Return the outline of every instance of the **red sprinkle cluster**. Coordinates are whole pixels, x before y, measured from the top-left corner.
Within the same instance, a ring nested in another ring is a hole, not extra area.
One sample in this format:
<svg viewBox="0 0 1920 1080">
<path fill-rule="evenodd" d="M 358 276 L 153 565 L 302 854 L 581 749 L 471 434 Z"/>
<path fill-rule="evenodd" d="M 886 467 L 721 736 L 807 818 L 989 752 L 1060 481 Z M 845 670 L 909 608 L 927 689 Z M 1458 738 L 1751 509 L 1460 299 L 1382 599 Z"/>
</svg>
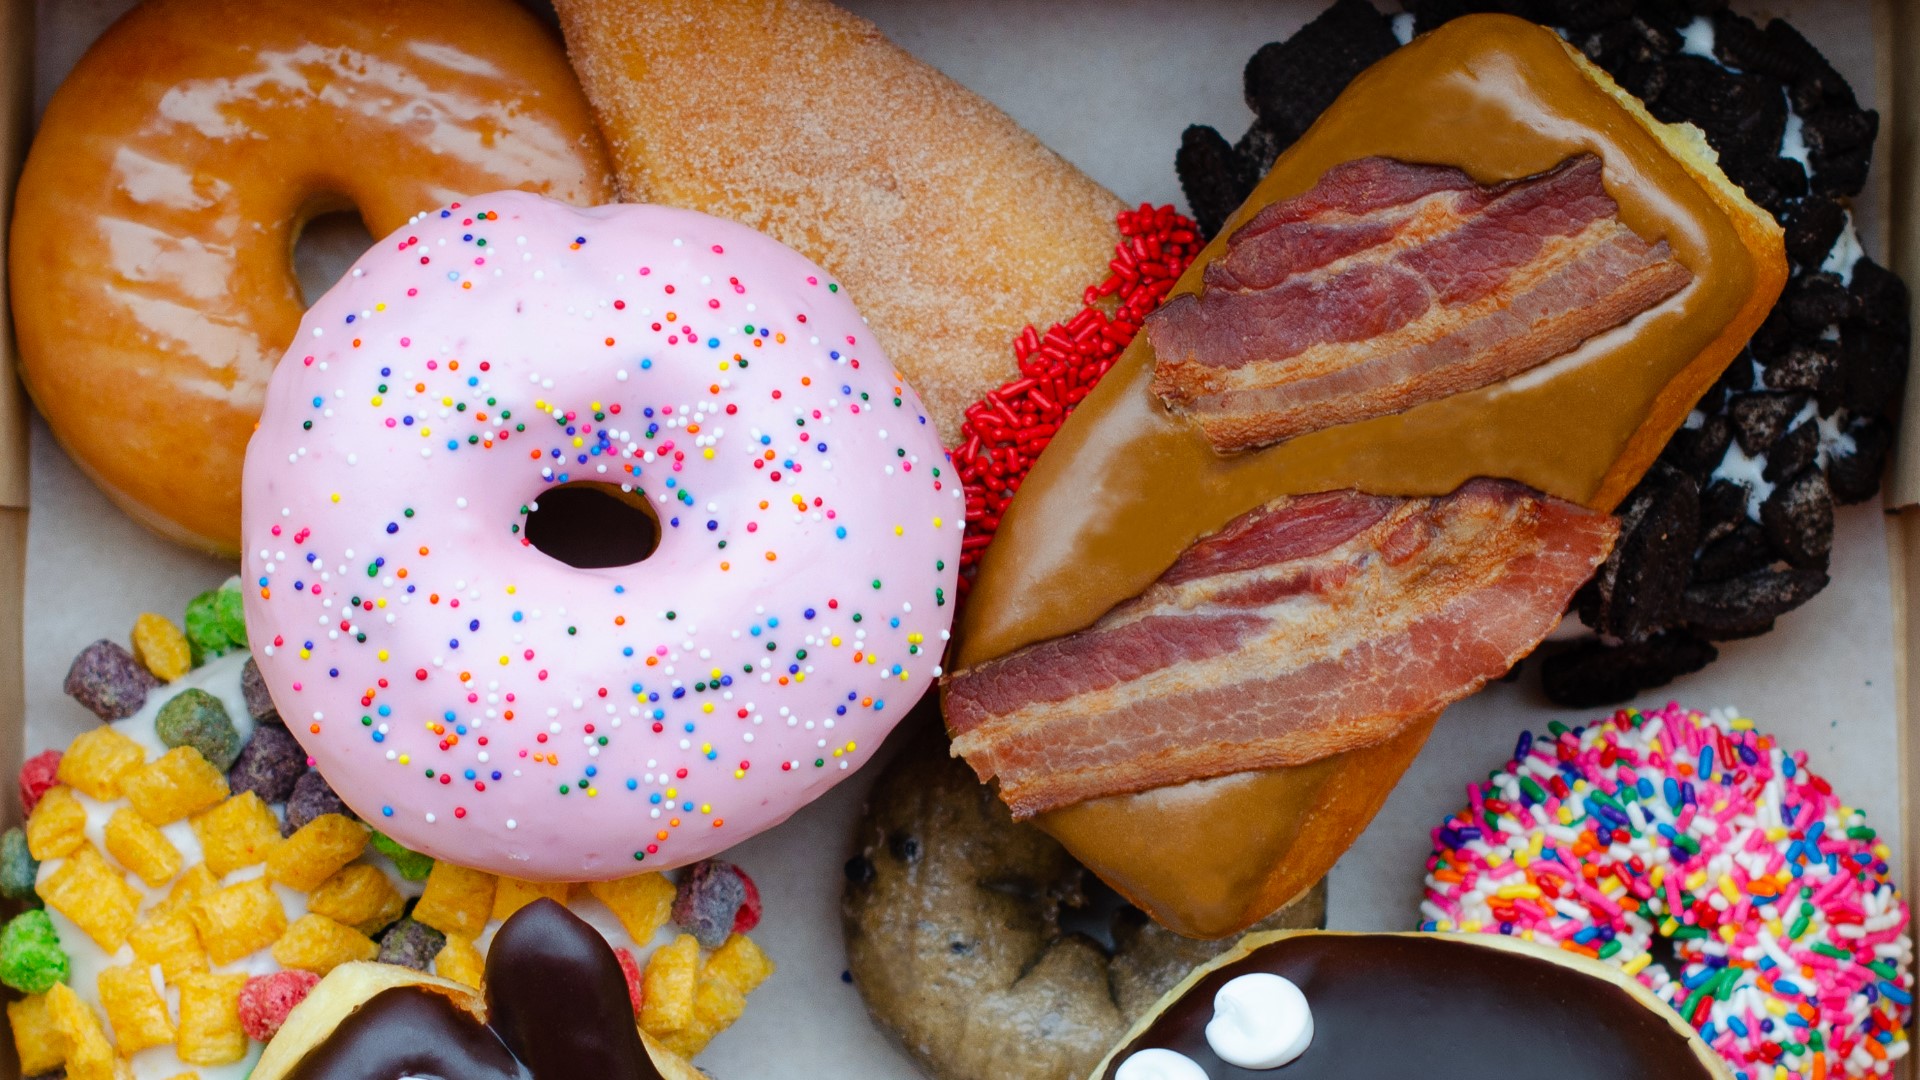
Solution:
<svg viewBox="0 0 1920 1080">
<path fill-rule="evenodd" d="M 1029 324 L 1013 344 L 1022 377 L 1000 387 L 966 410 L 961 443 L 952 456 L 966 493 L 966 528 L 960 564 L 960 595 L 966 596 L 980 557 L 996 531 L 1005 510 L 1033 464 L 1070 413 L 1096 386 L 1203 246 L 1196 224 L 1170 207 L 1144 205 L 1117 215 L 1120 239 L 1106 279 L 1085 291 L 1082 310 L 1063 323 L 1055 323 L 1042 334 Z"/>
</svg>

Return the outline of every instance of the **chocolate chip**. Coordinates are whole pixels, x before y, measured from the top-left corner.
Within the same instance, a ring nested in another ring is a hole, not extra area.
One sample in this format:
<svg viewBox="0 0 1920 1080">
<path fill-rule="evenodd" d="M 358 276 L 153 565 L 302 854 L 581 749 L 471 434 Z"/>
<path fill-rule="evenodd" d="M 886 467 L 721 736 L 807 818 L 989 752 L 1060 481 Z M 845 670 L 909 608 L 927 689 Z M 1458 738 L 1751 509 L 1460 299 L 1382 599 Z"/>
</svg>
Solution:
<svg viewBox="0 0 1920 1080">
<path fill-rule="evenodd" d="M 1176 171 L 1200 230 L 1208 237 L 1217 234 L 1227 219 L 1251 191 L 1258 179 L 1223 137 L 1211 127 L 1195 125 L 1185 129 L 1176 159 Z"/>
<path fill-rule="evenodd" d="M 308 770 L 305 752 L 294 737 L 281 726 L 264 725 L 256 727 L 228 774 L 229 789 L 235 794 L 250 790 L 267 803 L 285 803 L 293 794 L 299 780 Z"/>
<path fill-rule="evenodd" d="M 1822 571 L 1787 568 L 1763 570 L 1720 582 L 1690 585 L 1683 599 L 1681 614 L 1687 630 L 1710 640 L 1725 640 L 1755 636 L 1771 629 L 1777 617 L 1800 606 L 1826 586 L 1830 578 Z"/>
<path fill-rule="evenodd" d="M 1778 484 L 1786 478 L 1792 477 L 1815 464 L 1819 443 L 1819 429 L 1816 423 L 1810 421 L 1793 428 L 1776 440 L 1767 450 L 1762 476 L 1768 482 Z"/>
<path fill-rule="evenodd" d="M 1819 268 L 1845 227 L 1846 212 L 1839 202 L 1825 197 L 1809 197 L 1795 206 L 1784 223 L 1787 253 L 1794 262 L 1805 268 Z"/>
<path fill-rule="evenodd" d="M 873 863 L 864 856 L 855 856 L 847 861 L 843 870 L 846 880 L 853 886 L 865 886 L 871 884 L 875 878 L 876 872 Z"/>
<path fill-rule="evenodd" d="M 144 705 L 148 693 L 162 684 L 125 648 L 112 640 L 102 639 L 88 646 L 75 658 L 65 678 L 63 690 L 107 723 L 133 715 Z"/>
<path fill-rule="evenodd" d="M 1592 639 L 1547 657 L 1542 666 L 1542 689 L 1553 703 L 1568 708 L 1589 708 L 1626 702 L 1648 689 L 1671 682 L 1674 678 L 1700 670 L 1717 657 L 1717 651 L 1709 642 L 1680 631 L 1670 631 L 1638 644 L 1609 646 Z"/>
<path fill-rule="evenodd" d="M 1826 475 L 1810 467 L 1777 486 L 1761 507 L 1761 524 L 1771 545 L 1794 567 L 1824 569 L 1831 551 L 1833 535 L 1833 501 Z"/>
<path fill-rule="evenodd" d="M 1604 635 L 1630 642 L 1644 640 L 1658 632 L 1687 584 L 1699 526 L 1700 491 L 1688 473 L 1658 461 L 1620 507 L 1621 538 L 1593 578 L 1594 588 L 1584 593 L 1579 615 L 1586 624 Z"/>
<path fill-rule="evenodd" d="M 312 820 L 329 813 L 352 817 L 352 812 L 333 790 L 317 769 L 308 769 L 298 780 L 287 802 L 282 836 L 289 836 Z"/>
<path fill-rule="evenodd" d="M 1242 81 L 1247 104 L 1284 145 L 1290 145 L 1323 113 L 1358 74 L 1399 47 L 1389 20 L 1366 0 L 1338 0 L 1287 40 L 1263 45 L 1247 63 Z"/>
<path fill-rule="evenodd" d="M 1744 510 L 1742 520 L 1722 536 L 1702 547 L 1694 562 L 1693 581 L 1702 583 L 1721 582 L 1769 567 L 1777 560 L 1760 524 L 1744 518 Z"/>
<path fill-rule="evenodd" d="M 1786 431 L 1791 422 L 1803 411 L 1809 400 L 1808 395 L 1796 393 L 1751 393 L 1734 396 L 1728 404 L 1728 414 L 1733 426 L 1735 437 L 1743 452 L 1750 457 L 1759 455 Z"/>
<path fill-rule="evenodd" d="M 267 724 L 278 724 L 282 722 L 254 658 L 250 654 L 242 667 L 240 684 L 243 697 L 249 713 L 256 723 Z"/>
<path fill-rule="evenodd" d="M 1892 444 L 1892 426 L 1880 416 L 1852 418 L 1843 432 L 1853 441 L 1852 450 L 1834 450 L 1827 469 L 1829 484 L 1835 501 L 1843 505 L 1859 503 L 1872 498 L 1878 492 L 1885 458 Z"/>
</svg>

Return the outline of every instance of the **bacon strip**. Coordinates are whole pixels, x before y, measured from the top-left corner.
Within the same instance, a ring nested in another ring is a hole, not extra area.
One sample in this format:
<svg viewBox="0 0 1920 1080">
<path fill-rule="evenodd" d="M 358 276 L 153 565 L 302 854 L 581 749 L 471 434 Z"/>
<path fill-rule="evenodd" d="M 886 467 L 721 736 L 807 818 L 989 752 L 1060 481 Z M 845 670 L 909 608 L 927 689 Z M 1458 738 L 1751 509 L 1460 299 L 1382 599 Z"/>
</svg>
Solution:
<svg viewBox="0 0 1920 1080">
<path fill-rule="evenodd" d="M 1600 158 L 1582 154 L 1539 176 L 1483 188 L 1458 170 L 1371 157 L 1332 168 L 1315 188 L 1293 199 L 1269 205 L 1230 238 L 1225 254 L 1206 267 L 1203 292 L 1175 297 L 1144 325 L 1156 352 L 1155 393 L 1193 418 L 1220 452 L 1265 445 L 1320 429 L 1396 412 L 1502 380 L 1537 366 L 1669 298 L 1692 280 L 1663 240 L 1649 245 L 1618 220 L 1618 206 L 1604 189 Z"/>
<path fill-rule="evenodd" d="M 1191 548 L 1154 585 L 1083 632 L 1027 648 L 952 677 L 944 704 L 954 748 L 1021 818 L 1082 801 L 1254 769 L 1301 764 L 1384 740 L 1411 719 L 1438 710 L 1505 672 L 1546 635 L 1615 540 L 1615 519 L 1505 481 L 1475 480 L 1443 499 L 1399 499 L 1340 492 L 1283 499 L 1246 515 Z"/>
</svg>

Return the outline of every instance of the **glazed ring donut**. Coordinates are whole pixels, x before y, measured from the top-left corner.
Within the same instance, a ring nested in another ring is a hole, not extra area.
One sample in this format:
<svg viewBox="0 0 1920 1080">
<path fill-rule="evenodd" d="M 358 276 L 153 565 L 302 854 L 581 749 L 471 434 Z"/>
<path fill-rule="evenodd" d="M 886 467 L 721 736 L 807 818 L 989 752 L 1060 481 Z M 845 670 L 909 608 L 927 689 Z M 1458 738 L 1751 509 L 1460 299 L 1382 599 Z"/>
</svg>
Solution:
<svg viewBox="0 0 1920 1080">
<path fill-rule="evenodd" d="M 937 1080 L 1049 1080 L 1085 1076 L 1128 1027 L 1192 968 L 1233 946 L 1231 941 L 1197 941 L 1174 935 L 1131 907 L 1120 907 L 1112 920 L 1110 950 L 1070 926 L 1093 924 L 1099 906 L 1085 891 L 1092 878 L 1057 842 L 1036 828 L 1015 824 L 1004 804 L 949 753 L 931 702 L 908 719 L 926 729 L 880 777 L 862 817 L 841 909 L 851 973 L 871 1012 Z M 1325 922 L 1326 883 L 1259 925 L 1261 929 L 1318 927 Z"/>
<path fill-rule="evenodd" d="M 1507 934 L 1606 961 L 1637 979 L 1688 1021 L 1742 1076 L 1795 1078 L 1884 1076 L 1906 1051 L 1913 987 L 1909 907 L 1893 887 L 1888 846 L 1808 765 L 1805 753 L 1787 751 L 1747 720 L 1719 711 L 1707 715 L 1671 704 L 1656 712 L 1625 710 L 1586 726 L 1522 735 L 1513 760 L 1469 792 L 1470 805 L 1435 830 L 1421 929 Z"/>
<path fill-rule="evenodd" d="M 610 167 L 589 110 L 553 34 L 513 0 L 329 0 L 149 0 L 120 19 L 86 53 L 48 106 L 18 187 L 11 236 L 11 294 L 24 382 L 53 432 L 81 469 L 130 515 L 171 539 L 229 557 L 238 553 L 241 460 L 274 364 L 292 339 L 304 305 L 289 255 L 304 225 L 318 214 L 355 207 L 374 236 L 394 230 L 419 211 L 467 195 L 518 186 L 587 205 L 613 199 Z"/>
<path fill-rule="evenodd" d="M 377 244 L 305 317 L 296 344 L 276 371 L 246 460 L 243 569 L 249 637 L 280 713 L 350 808 L 407 846 L 467 867 L 538 880 L 602 880 L 695 862 L 779 822 L 864 762 L 936 676 L 950 621 L 965 506 L 930 423 L 836 282 L 810 261 L 759 232 L 695 212 L 634 203 L 582 210 L 523 192 L 499 192 L 434 211 Z"/>
</svg>

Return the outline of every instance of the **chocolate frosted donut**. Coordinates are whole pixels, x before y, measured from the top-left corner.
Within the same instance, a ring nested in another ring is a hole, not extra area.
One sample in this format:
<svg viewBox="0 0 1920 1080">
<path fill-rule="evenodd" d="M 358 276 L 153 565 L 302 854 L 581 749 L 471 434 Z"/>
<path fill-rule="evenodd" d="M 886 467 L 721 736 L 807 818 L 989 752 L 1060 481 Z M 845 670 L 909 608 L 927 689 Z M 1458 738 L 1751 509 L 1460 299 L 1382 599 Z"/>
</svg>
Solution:
<svg viewBox="0 0 1920 1080">
<path fill-rule="evenodd" d="M 1622 539 L 1577 600 L 1577 613 L 1593 633 L 1545 659 L 1544 689 L 1556 703 L 1579 707 L 1620 702 L 1706 665 L 1718 655 L 1713 642 L 1760 634 L 1826 586 L 1835 505 L 1863 502 L 1876 495 L 1908 362 L 1907 290 L 1898 277 L 1862 254 L 1848 202 L 1863 189 L 1879 124 L 1828 61 L 1785 21 L 1761 25 L 1727 10 L 1725 0 L 1629 0 L 1605 5 L 1566 0 L 1405 0 L 1406 13 L 1386 17 L 1364 0 L 1339 0 L 1290 39 L 1261 47 L 1245 68 L 1245 94 L 1257 118 L 1237 143 L 1202 125 L 1186 130 L 1176 161 L 1181 181 L 1202 231 L 1215 233 L 1279 155 L 1305 132 L 1355 76 L 1411 38 L 1461 15 L 1496 10 L 1550 24 L 1666 122 L 1691 122 L 1704 132 L 1727 174 L 1784 226 L 1793 275 L 1768 320 L 1668 444 L 1661 459 L 1620 507 Z"/>
<path fill-rule="evenodd" d="M 1165 997 L 1093 1074 L 1099 1080 L 1134 1080 L 1134 1076 L 1218 1080 L 1282 1075 L 1288 1080 L 1366 1080 L 1401 1076 L 1435 1080 L 1474 1080 L 1493 1075 L 1552 1076 L 1560 1080 L 1715 1080 L 1729 1075 L 1707 1047 L 1644 991 L 1591 962 L 1508 941 L 1491 950 L 1456 939 L 1410 934 L 1281 933 L 1252 935 Z M 1275 1028 L 1293 1017 L 1242 1013 L 1233 1047 L 1215 1027 L 1217 993 L 1246 976 L 1277 975 L 1293 984 L 1305 998 L 1310 1042 L 1278 1072 L 1231 1065 L 1221 1057 L 1276 1036 Z M 1172 1062 L 1158 1070 L 1128 1065 L 1128 1061 Z"/>
<path fill-rule="evenodd" d="M 1015 824 L 1003 803 L 946 750 L 934 717 L 922 712 L 907 721 L 924 720 L 930 731 L 893 762 L 874 789 L 859 830 L 842 905 L 851 975 L 877 1020 L 896 1035 L 919 1064 L 938 1080 L 1053 1080 L 1084 1076 L 1133 1020 L 1193 966 L 1220 952 L 1224 943 L 1188 940 L 1168 932 L 1131 907 L 1118 906 L 1104 926 L 1100 915 L 1113 907 L 1090 895 L 1091 876 L 1053 839 L 1034 827 Z M 1261 925 L 1265 927 L 1321 925 L 1325 911 L 1325 884 Z"/>
</svg>

